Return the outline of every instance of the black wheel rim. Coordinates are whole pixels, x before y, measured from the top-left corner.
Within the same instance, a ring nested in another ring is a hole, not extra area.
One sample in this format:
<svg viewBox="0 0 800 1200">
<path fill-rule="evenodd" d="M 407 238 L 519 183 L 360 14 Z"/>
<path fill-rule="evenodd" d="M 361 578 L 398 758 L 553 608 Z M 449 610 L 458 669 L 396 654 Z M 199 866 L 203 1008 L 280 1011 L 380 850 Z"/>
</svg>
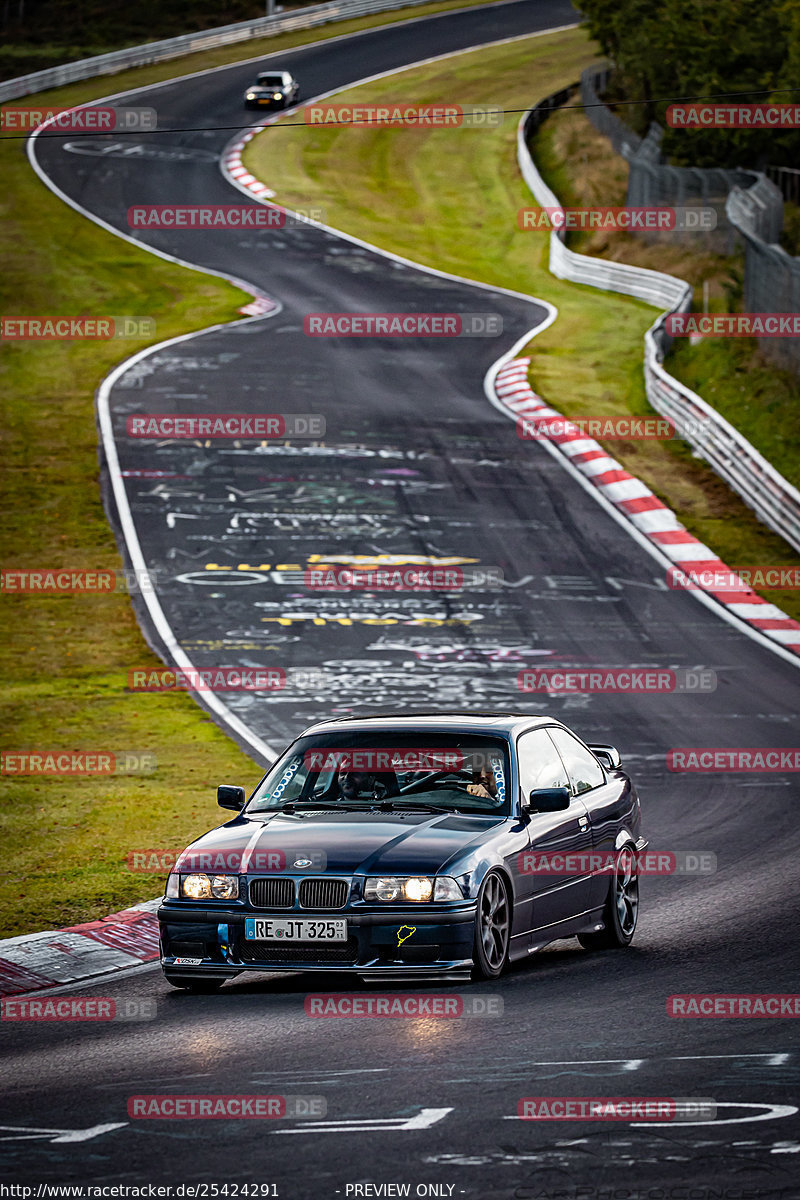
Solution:
<svg viewBox="0 0 800 1200">
<path fill-rule="evenodd" d="M 499 969 L 505 960 L 509 933 L 509 906 L 505 888 L 498 876 L 492 875 L 487 879 L 482 894 L 480 920 L 480 933 L 483 952 L 489 967 L 494 970 Z"/>
<path fill-rule="evenodd" d="M 617 864 L 615 892 L 615 902 L 620 930 L 625 937 L 630 937 L 635 930 L 638 916 L 639 896 L 635 853 L 630 847 L 626 847 L 620 853 Z"/>
</svg>

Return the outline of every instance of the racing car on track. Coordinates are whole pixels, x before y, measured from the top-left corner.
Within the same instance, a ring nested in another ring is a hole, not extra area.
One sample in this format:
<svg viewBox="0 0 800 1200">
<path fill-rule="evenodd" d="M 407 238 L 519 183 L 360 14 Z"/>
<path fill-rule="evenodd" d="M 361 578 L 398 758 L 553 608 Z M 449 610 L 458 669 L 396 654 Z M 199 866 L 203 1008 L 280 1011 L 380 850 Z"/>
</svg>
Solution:
<svg viewBox="0 0 800 1200">
<path fill-rule="evenodd" d="M 247 88 L 244 98 L 246 108 L 251 109 L 267 108 L 278 109 L 286 108 L 297 101 L 299 97 L 299 85 L 289 71 L 273 71 L 259 73 L 254 84 Z"/>
<path fill-rule="evenodd" d="M 588 950 L 628 946 L 635 932 L 638 912 L 638 854 L 644 849 L 639 798 L 614 746 L 588 745 L 557 720 L 548 717 L 495 714 L 426 714 L 331 720 L 314 725 L 297 738 L 266 773 L 247 802 L 242 787 L 219 786 L 217 803 L 237 815 L 191 844 L 176 860 L 159 912 L 162 969 L 169 984 L 206 992 L 244 971 L 349 971 L 363 978 L 498 977 L 509 962 L 523 959 L 555 940 L 576 936 Z"/>
</svg>

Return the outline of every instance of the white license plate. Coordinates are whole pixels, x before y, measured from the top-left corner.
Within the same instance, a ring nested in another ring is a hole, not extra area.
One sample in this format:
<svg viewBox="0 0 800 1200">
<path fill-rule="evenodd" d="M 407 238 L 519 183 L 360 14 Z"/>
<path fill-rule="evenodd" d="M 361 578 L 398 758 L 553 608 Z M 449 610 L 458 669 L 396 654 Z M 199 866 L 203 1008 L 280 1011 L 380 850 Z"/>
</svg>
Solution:
<svg viewBox="0 0 800 1200">
<path fill-rule="evenodd" d="M 292 942 L 315 942 L 322 941 L 345 942 L 348 936 L 346 919 L 285 919 L 245 918 L 245 939 L 250 940 Z"/>
</svg>

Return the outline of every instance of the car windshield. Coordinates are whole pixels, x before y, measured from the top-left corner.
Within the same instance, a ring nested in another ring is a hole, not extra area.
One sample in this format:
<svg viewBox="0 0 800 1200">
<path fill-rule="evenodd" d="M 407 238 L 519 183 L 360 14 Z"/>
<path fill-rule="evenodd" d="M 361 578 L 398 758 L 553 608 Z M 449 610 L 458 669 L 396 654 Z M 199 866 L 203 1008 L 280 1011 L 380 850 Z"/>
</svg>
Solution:
<svg viewBox="0 0 800 1200">
<path fill-rule="evenodd" d="M 282 75 L 271 75 L 265 74 L 257 77 L 257 85 L 268 87 L 281 88 L 284 82 Z"/>
<path fill-rule="evenodd" d="M 344 731 L 300 738 L 266 775 L 246 807 L 249 814 L 288 807 L 296 812 L 337 808 L 357 810 L 381 809 L 507 815 L 510 795 L 508 745 L 503 739 L 434 731 L 389 731 Z"/>
</svg>

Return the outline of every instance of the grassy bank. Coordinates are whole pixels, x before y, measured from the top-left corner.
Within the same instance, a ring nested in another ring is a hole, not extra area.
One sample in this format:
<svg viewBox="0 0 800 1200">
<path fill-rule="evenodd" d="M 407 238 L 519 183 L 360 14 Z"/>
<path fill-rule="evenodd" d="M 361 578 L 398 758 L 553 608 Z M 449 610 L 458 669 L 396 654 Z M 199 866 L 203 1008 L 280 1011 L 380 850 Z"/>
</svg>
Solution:
<svg viewBox="0 0 800 1200">
<path fill-rule="evenodd" d="M 516 166 L 516 114 L 499 129 L 373 129 L 272 127 L 251 142 L 244 157 L 249 169 L 276 189 L 278 201 L 291 205 L 324 204 L 329 224 L 422 263 L 488 283 L 516 289 L 551 300 L 559 309 L 559 319 L 530 345 L 532 386 L 554 407 L 571 417 L 649 413 L 642 377 L 643 336 L 656 311 L 639 301 L 559 281 L 548 272 L 546 235 L 518 230 L 517 211 L 533 202 Z M 338 94 L 337 101 L 357 97 L 360 103 L 407 99 L 419 104 L 458 99 L 463 103 L 494 103 L 501 79 L 503 107 L 517 111 L 575 80 L 595 55 L 583 30 L 570 30 L 461 55 Z M 606 442 L 608 450 L 673 508 L 685 525 L 730 564 L 798 562 L 782 540 L 762 526 L 728 487 L 681 442 Z M 766 597 L 800 617 L 800 601 L 794 593 L 771 593 Z M 664 261 L 663 251 L 652 247 L 647 265 L 678 270 L 687 259 Z M 571 159 L 578 175 L 582 160 Z"/>
</svg>

